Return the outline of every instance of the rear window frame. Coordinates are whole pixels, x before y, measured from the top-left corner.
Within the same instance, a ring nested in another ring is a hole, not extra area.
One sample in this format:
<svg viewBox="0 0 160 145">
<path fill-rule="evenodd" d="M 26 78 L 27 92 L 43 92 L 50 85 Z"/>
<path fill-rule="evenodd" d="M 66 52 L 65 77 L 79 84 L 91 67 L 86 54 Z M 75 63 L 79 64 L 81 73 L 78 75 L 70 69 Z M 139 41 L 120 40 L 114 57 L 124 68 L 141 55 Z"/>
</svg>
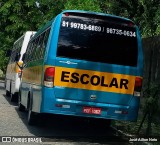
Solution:
<svg viewBox="0 0 160 145">
<path fill-rule="evenodd" d="M 65 55 L 61 55 L 60 52 L 60 43 L 62 35 L 63 35 L 62 32 L 63 29 L 69 29 L 65 27 L 62 27 L 62 24 L 63 20 L 67 20 L 65 19 L 70 17 L 63 15 L 62 20 L 61 18 L 61 23 L 59 35 L 58 44 L 57 53 L 57 57 L 61 57 L 66 58 L 82 60 L 94 62 L 106 63 L 120 65 L 135 67 L 137 66 L 138 56 L 138 41 L 136 36 L 134 42 L 136 43 L 134 43 L 136 48 L 135 49 L 136 53 L 135 51 L 135 58 L 134 63 L 132 62 L 133 63 L 128 63 L 128 59 L 127 61 L 122 63 L 123 62 L 116 61 L 118 62 L 111 61 L 111 62 L 100 60 L 98 62 L 98 60 L 82 58 L 78 57 L 73 57 Z M 125 23 L 124 24 L 125 20 L 121 21 L 123 20 L 119 19 L 119 23 L 118 25 L 122 27 L 123 24 L 123 27 L 130 29 L 135 30 L 135 34 L 136 32 L 136 26 L 132 23 L 132 25 L 130 26 L 126 26 L 126 23 L 130 23 L 132 22 L 127 22 Z M 69 19 L 78 19 L 84 17 L 84 18 L 85 19 L 89 19 L 84 16 L 86 16 L 84 13 L 83 15 L 81 14 L 80 16 L 73 14 L 72 18 Z M 115 20 L 111 21 L 110 25 L 111 24 L 116 24 L 117 26 L 117 20 L 118 22 L 117 17 L 115 22 Z M 105 20 L 99 20 L 103 22 L 105 21 L 105 23 L 108 23 L 108 20 L 112 19 L 110 18 L 107 19 L 105 16 Z M 76 29 L 70 28 L 70 30 L 74 30 L 78 36 L 78 30 Z M 92 17 L 89 18 L 92 19 L 99 19 L 98 15 L 97 17 L 90 16 Z M 131 54 L 134 52 L 129 52 L 129 54 Z M 126 36 L 122 36 L 126 38 L 128 37 Z M 91 15 L 86 14 L 88 15 L 87 16 L 87 17 Z M 102 18 L 101 15 L 100 18 Z M 68 54 L 65 52 L 64 52 L 64 53 Z M 119 36 L 114 36 L 117 37 Z M 85 53 L 84 54 L 85 56 Z"/>
</svg>

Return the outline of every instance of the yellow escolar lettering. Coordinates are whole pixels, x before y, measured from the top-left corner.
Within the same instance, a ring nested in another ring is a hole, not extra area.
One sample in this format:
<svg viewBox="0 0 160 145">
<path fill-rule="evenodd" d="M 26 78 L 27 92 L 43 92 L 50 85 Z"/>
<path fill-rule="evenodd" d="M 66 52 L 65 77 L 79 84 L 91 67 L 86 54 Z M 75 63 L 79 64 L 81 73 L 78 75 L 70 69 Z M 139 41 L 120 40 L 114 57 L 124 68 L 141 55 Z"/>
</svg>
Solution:
<svg viewBox="0 0 160 145">
<path fill-rule="evenodd" d="M 104 76 L 102 76 L 100 77 L 96 75 L 90 76 L 87 74 L 83 74 L 81 75 L 77 73 L 76 72 L 72 73 L 66 71 L 62 71 L 61 80 L 63 82 L 67 82 L 76 83 L 81 82 L 79 83 L 86 85 L 84 84 L 89 84 L 89 83 L 94 86 L 112 87 L 118 88 L 122 89 L 124 85 L 125 90 L 126 89 L 128 89 L 128 85 L 129 81 L 125 79 L 120 79 L 120 82 L 118 82 L 116 78 L 112 78 L 111 82 L 109 83 L 111 84 L 107 84 L 103 83 L 105 82 L 105 79 L 108 79 Z"/>
<path fill-rule="evenodd" d="M 86 70 L 75 69 L 73 68 L 55 67 L 55 76 L 54 85 L 57 86 L 73 88 L 85 89 L 90 90 L 95 90 L 99 91 L 112 92 L 126 94 L 133 94 L 134 89 L 135 77 L 135 76 L 126 75 L 122 74 L 111 73 L 94 71 Z"/>
</svg>

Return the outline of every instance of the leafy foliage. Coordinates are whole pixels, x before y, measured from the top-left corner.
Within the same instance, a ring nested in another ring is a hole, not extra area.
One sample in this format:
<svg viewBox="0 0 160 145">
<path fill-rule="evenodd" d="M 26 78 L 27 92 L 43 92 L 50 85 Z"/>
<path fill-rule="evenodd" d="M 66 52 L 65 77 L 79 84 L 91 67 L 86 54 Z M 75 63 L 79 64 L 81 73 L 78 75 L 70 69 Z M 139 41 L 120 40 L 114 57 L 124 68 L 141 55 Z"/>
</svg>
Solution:
<svg viewBox="0 0 160 145">
<path fill-rule="evenodd" d="M 45 0 L 47 1 L 39 0 L 36 1 L 34 0 L 27 1 L 23 0 L 11 0 L 5 1 L 7 0 L 2 0 L 0 3 L 0 16 L 1 20 L 0 25 L 0 47 L 1 45 L 0 56 L 0 69 L 5 73 L 6 66 L 8 61 L 6 57 L 5 56 L 5 51 L 12 48 L 14 41 L 18 39 L 24 32 L 28 30 L 35 31 L 60 12 L 64 8 L 63 3 L 65 1 L 61 0 L 62 1 L 57 0 L 51 1 L 53 0 Z"/>
<path fill-rule="evenodd" d="M 112 0 L 102 0 L 100 3 L 100 4 L 102 11 L 108 13 L 121 16 L 130 18 L 131 19 L 140 27 L 143 37 L 153 36 L 154 35 L 158 35 L 160 31 L 160 1 L 158 0 L 118 0 L 120 1 Z"/>
<path fill-rule="evenodd" d="M 20 37 L 25 31 L 30 30 L 35 31 L 37 30 L 48 21 L 50 20 L 63 10 L 68 9 L 75 9 L 91 11 L 101 12 L 127 17 L 131 19 L 140 27 L 143 37 L 146 37 L 160 34 L 160 0 L 118 0 L 120 1 L 112 0 L 73 0 L 35 0 L 28 0 L 30 1 L 22 0 L 1 0 L 0 3 L 0 47 L 1 47 L 0 52 L 0 57 L 1 63 L 0 67 L 5 73 L 6 61 L 5 55 L 5 51 L 12 48 L 14 41 Z"/>
<path fill-rule="evenodd" d="M 70 9 L 79 10 L 83 10 L 92 11 L 101 12 L 100 6 L 97 0 L 84 0 L 86 1 L 80 0 L 75 0 L 77 1 L 74 0 L 71 0 L 67 1 L 68 2 L 64 5 L 65 7 L 65 9 Z"/>
<path fill-rule="evenodd" d="M 158 111 L 160 92 L 160 85 L 159 85 L 152 83 L 149 88 L 147 88 L 143 93 L 144 98 L 145 96 L 145 100 L 144 107 L 143 105 L 144 111 L 150 110 L 149 111 L 153 114 L 158 113 L 156 112 L 160 111 L 159 109 Z"/>
<path fill-rule="evenodd" d="M 68 9 L 72 9 L 102 12 L 129 18 L 135 22 L 139 26 L 141 33 L 143 37 L 148 37 L 160 34 L 160 0 L 118 0 L 120 1 L 114 0 L 35 0 L 28 0 L 30 1 L 22 0 L 0 0 L 0 58 L 0 68 L 3 72 L 5 74 L 7 62 L 8 62 L 8 58 L 6 56 L 6 51 L 12 48 L 14 41 L 18 39 L 24 32 L 30 30 L 35 31 L 39 29 L 43 25 L 54 17 L 63 10 Z M 157 112 L 158 104 L 156 101 L 156 98 L 153 98 L 153 93 L 155 92 L 155 88 L 152 88 L 145 102 L 146 106 L 142 106 L 146 109 L 145 110 L 149 107 L 152 112 Z M 117 121 L 116 123 L 120 126 L 121 125 L 125 127 L 124 130 L 128 131 L 133 133 L 133 132 L 137 131 L 140 120 L 138 120 L 138 124 L 125 122 L 121 122 Z M 160 126 L 154 126 L 160 130 Z M 146 122 L 144 126 L 148 126 Z"/>
</svg>

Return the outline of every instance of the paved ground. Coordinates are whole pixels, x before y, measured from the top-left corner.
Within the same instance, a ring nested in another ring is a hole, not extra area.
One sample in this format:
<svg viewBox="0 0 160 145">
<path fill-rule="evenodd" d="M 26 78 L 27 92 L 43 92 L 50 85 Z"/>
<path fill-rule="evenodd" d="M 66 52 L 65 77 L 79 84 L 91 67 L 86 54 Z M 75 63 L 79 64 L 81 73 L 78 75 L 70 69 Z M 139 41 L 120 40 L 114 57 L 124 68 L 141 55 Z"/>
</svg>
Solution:
<svg viewBox="0 0 160 145">
<path fill-rule="evenodd" d="M 19 112 L 17 108 L 17 103 L 12 103 L 8 100 L 11 98 L 5 96 L 4 83 L 0 81 L 0 132 L 0 136 L 15 136 L 26 137 L 24 136 L 39 137 L 37 136 L 44 137 L 43 140 L 48 142 L 38 143 L 35 144 L 45 144 L 50 145 L 54 144 L 59 145 L 79 145 L 83 144 L 86 145 L 91 144 L 95 145 L 106 144 L 118 144 L 113 142 L 109 143 L 108 140 L 112 138 L 113 138 L 118 141 L 118 137 L 116 137 L 116 132 L 111 129 L 104 128 L 103 124 L 99 124 L 99 122 L 94 122 L 94 124 L 90 124 L 87 120 L 77 118 L 60 116 L 53 116 L 47 115 L 42 118 L 40 123 L 36 126 L 29 126 L 27 123 L 27 112 Z M 16 144 L 14 145 L 21 144 L 22 143 L 11 143 L 11 145 Z M 0 145 L 3 144 L 7 144 L 5 143 L 1 143 L 0 141 Z M 123 141 L 121 144 L 125 144 Z M 32 143 L 27 143 L 28 145 Z"/>
</svg>

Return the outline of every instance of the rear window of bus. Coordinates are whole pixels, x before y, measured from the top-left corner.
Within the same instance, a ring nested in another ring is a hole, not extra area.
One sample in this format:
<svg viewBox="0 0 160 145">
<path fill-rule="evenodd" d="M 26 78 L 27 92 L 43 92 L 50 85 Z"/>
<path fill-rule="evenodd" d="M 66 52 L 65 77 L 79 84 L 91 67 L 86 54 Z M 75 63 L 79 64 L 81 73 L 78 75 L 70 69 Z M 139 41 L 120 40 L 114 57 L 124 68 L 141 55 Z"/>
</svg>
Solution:
<svg viewBox="0 0 160 145">
<path fill-rule="evenodd" d="M 130 66 L 137 66 L 137 62 L 138 52 L 137 44 L 136 27 L 134 26 L 129 26 L 117 20 L 113 21 L 108 18 L 102 19 L 97 16 L 97 18 L 93 18 L 88 15 L 86 16 L 82 16 L 84 15 L 79 16 L 71 14 L 69 15 L 63 15 L 61 22 L 58 45 L 57 56 L 59 57 L 63 57 L 73 59 L 77 59 L 89 61 L 105 63 L 121 65 Z"/>
</svg>

